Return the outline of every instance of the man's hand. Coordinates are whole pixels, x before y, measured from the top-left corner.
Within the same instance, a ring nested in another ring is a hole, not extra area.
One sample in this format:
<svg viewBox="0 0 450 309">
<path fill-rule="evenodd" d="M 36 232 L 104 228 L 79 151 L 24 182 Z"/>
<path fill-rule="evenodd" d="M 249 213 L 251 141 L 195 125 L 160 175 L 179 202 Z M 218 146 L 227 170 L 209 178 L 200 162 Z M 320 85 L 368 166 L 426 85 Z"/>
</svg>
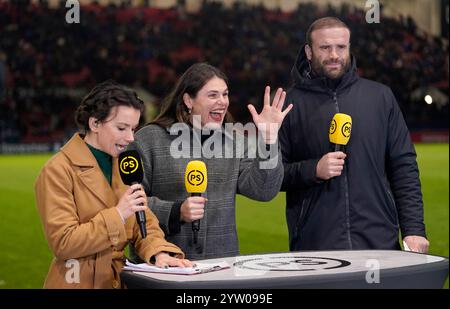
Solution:
<svg viewBox="0 0 450 309">
<path fill-rule="evenodd" d="M 428 251 L 429 245 L 429 241 L 425 238 L 421 236 L 406 236 L 403 240 L 410 249 L 411 251 L 421 253 L 427 253 Z"/>
<path fill-rule="evenodd" d="M 346 154 L 342 152 L 329 152 L 322 157 L 319 161 L 316 168 L 316 177 L 322 180 L 327 180 L 333 177 L 340 176 L 342 172 L 345 158 Z"/>
</svg>

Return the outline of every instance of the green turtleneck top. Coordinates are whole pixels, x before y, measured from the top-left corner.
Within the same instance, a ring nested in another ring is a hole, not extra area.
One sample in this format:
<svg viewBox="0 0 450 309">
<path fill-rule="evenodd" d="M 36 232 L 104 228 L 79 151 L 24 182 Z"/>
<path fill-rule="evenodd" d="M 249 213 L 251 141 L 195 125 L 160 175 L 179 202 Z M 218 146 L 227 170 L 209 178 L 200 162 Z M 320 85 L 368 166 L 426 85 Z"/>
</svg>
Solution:
<svg viewBox="0 0 450 309">
<path fill-rule="evenodd" d="M 95 148 L 87 143 L 86 143 L 88 147 L 89 148 L 96 159 L 99 165 L 99 166 L 107 180 L 110 185 L 111 185 L 112 181 L 112 157 L 108 154 L 100 150 Z"/>
</svg>

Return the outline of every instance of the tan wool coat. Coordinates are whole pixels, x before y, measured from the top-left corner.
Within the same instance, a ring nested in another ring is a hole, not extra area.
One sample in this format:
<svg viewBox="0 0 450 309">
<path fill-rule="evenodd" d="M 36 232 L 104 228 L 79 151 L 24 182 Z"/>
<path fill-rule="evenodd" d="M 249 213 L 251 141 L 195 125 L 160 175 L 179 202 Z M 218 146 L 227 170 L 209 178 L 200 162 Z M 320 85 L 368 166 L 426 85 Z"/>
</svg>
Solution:
<svg viewBox="0 0 450 309">
<path fill-rule="evenodd" d="M 147 208 L 146 212 L 148 236 L 142 240 L 135 216 L 130 216 L 124 224 L 116 206 L 120 198 L 127 188 L 122 182 L 118 170 L 117 159 L 113 159 L 112 185 L 110 186 L 93 155 L 79 134 L 75 134 L 46 164 L 40 173 L 35 184 L 36 202 L 49 246 L 54 255 L 44 286 L 48 288 L 120 288 L 120 272 L 124 263 L 124 248 L 129 242 L 133 244 L 141 258 L 147 261 L 157 253 L 163 251 L 173 253 L 178 257 L 184 257 L 183 252 L 176 246 L 166 241 L 156 216 Z"/>
</svg>

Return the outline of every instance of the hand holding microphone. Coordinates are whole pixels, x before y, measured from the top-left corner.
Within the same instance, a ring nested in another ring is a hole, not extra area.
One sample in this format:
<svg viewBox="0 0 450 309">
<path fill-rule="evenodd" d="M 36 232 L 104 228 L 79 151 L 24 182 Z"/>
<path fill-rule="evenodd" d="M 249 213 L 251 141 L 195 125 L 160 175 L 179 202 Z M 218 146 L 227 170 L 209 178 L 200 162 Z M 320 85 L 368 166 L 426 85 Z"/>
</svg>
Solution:
<svg viewBox="0 0 450 309">
<path fill-rule="evenodd" d="M 318 163 L 316 167 L 316 177 L 323 180 L 327 180 L 333 177 L 336 177 L 341 175 L 345 161 L 346 154 L 340 151 L 338 152 L 332 152 L 328 153 L 321 158 Z"/>
<path fill-rule="evenodd" d="M 203 218 L 204 214 L 204 210 L 205 204 L 207 200 L 205 197 L 197 196 L 191 196 L 186 199 L 182 204 L 180 210 L 180 219 L 185 222 L 192 222 Z"/>
<path fill-rule="evenodd" d="M 119 173 L 124 184 L 131 186 L 126 192 L 119 202 L 118 208 L 124 218 L 128 217 L 129 212 L 134 212 L 136 216 L 136 220 L 139 226 L 142 238 L 145 238 L 147 234 L 146 225 L 146 219 L 145 210 L 147 206 L 147 200 L 146 195 L 140 184 L 143 179 L 143 172 L 142 163 L 139 154 L 135 149 L 122 152 L 119 156 Z M 123 208 L 124 212 L 121 211 Z"/>
<path fill-rule="evenodd" d="M 139 184 L 135 184 L 130 186 L 121 198 L 116 206 L 120 212 L 124 220 L 125 220 L 132 215 L 138 211 L 144 211 L 147 207 L 147 200 L 145 192 L 142 190 L 142 186 Z"/>
<path fill-rule="evenodd" d="M 327 180 L 334 177 L 340 176 L 344 167 L 346 155 L 344 152 L 347 144 L 350 138 L 352 123 L 352 119 L 349 115 L 341 113 L 336 113 L 331 122 L 329 132 L 329 138 L 330 144 L 333 148 L 334 152 L 329 152 L 320 159 L 316 167 L 316 177 L 323 180 Z"/>
</svg>

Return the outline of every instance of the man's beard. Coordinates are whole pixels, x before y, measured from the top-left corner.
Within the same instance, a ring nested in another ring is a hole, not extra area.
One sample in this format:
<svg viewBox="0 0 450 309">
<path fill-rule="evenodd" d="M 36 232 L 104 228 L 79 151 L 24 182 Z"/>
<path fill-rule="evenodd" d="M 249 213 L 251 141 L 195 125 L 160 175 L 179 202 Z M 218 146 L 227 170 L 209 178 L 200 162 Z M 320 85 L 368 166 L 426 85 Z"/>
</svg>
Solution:
<svg viewBox="0 0 450 309">
<path fill-rule="evenodd" d="M 338 79 L 340 79 L 348 70 L 350 66 L 351 61 L 350 60 L 350 56 L 345 59 L 340 59 L 336 61 L 324 61 L 322 64 L 319 59 L 315 58 L 312 54 L 311 67 L 312 69 L 315 74 L 320 77 L 326 77 L 333 80 Z M 325 66 L 325 65 L 329 65 L 327 64 L 340 64 L 341 68 L 338 70 L 327 70 Z"/>
</svg>

